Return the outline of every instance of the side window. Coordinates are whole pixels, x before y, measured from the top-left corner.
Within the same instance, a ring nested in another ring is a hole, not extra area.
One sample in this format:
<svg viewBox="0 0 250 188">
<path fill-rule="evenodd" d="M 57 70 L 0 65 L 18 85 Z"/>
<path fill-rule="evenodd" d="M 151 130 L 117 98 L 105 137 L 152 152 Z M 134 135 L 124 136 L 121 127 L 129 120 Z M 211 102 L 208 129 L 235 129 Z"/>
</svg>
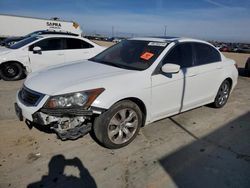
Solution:
<svg viewBox="0 0 250 188">
<path fill-rule="evenodd" d="M 178 45 L 171 50 L 164 59 L 163 61 L 163 65 L 167 63 L 177 64 L 181 66 L 181 68 L 187 67 L 191 67 L 193 65 L 192 44 L 188 43 L 183 43 Z"/>
<path fill-rule="evenodd" d="M 43 52 L 44 51 L 60 50 L 62 50 L 63 49 L 62 44 L 63 44 L 62 41 L 64 41 L 60 38 L 48 38 L 50 39 L 45 39 L 40 41 L 36 43 L 31 46 L 30 45 L 30 50 L 31 50 L 35 47 L 37 46 L 41 48 Z"/>
<path fill-rule="evenodd" d="M 194 43 L 194 47 L 196 56 L 196 65 L 202 65 L 216 62 L 221 61 L 221 57 L 218 51 L 211 46 L 206 44 L 200 43 Z"/>
<path fill-rule="evenodd" d="M 67 38 L 66 41 L 66 49 L 82 49 L 91 48 L 94 47 L 90 44 L 82 40 L 78 39 L 71 38 Z"/>
<path fill-rule="evenodd" d="M 82 46 L 82 48 L 93 48 L 94 46 L 85 41 L 81 40 Z"/>
</svg>

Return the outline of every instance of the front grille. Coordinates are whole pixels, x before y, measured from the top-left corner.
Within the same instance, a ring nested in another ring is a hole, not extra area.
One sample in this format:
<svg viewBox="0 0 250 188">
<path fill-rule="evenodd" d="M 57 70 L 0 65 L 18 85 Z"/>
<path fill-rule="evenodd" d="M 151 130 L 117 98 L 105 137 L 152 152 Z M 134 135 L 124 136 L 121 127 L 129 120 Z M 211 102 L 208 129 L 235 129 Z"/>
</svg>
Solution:
<svg viewBox="0 0 250 188">
<path fill-rule="evenodd" d="M 67 117 L 84 116 L 89 116 L 93 114 L 93 112 L 89 110 L 84 109 L 79 107 L 80 108 L 63 108 L 59 109 L 61 108 L 54 109 L 42 108 L 40 111 L 44 113 L 52 116 L 61 117 Z"/>
<path fill-rule="evenodd" d="M 45 95 L 31 90 L 25 87 L 23 87 L 19 92 L 18 96 L 21 102 L 26 105 L 29 106 L 37 106 L 40 101 L 41 101 L 44 96 Z"/>
</svg>

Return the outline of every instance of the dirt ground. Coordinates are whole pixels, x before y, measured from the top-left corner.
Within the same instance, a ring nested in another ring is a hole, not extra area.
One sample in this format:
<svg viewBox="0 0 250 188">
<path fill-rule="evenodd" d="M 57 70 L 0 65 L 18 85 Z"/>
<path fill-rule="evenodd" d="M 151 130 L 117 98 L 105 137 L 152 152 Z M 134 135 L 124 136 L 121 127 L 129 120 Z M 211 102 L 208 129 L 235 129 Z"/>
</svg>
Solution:
<svg viewBox="0 0 250 188">
<path fill-rule="evenodd" d="M 12 187 L 16 188 L 29 187 L 97 187 L 101 188 L 114 187 L 128 188 L 133 187 L 145 187 L 149 188 L 170 187 L 250 187 L 250 86 L 250 77 L 245 75 L 241 69 L 250 55 L 226 53 L 225 55 L 236 60 L 240 68 L 240 75 L 237 86 L 233 92 L 226 106 L 220 110 L 205 106 L 153 123 L 141 129 L 140 134 L 131 144 L 124 148 L 116 150 L 111 150 L 101 147 L 88 135 L 75 141 L 59 141 L 53 133 L 47 133 L 40 131 L 36 128 L 29 129 L 25 122 L 19 122 L 15 116 L 13 106 L 16 92 L 22 85 L 23 81 L 11 82 L 0 81 L 0 188 Z"/>
</svg>

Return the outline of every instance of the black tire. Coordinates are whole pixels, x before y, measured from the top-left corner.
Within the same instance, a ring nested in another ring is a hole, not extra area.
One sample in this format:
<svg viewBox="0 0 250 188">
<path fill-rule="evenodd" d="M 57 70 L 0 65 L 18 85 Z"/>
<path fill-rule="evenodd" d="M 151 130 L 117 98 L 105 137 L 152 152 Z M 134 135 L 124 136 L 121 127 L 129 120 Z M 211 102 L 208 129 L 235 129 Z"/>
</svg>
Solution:
<svg viewBox="0 0 250 188">
<path fill-rule="evenodd" d="M 125 146 L 132 142 L 137 135 L 141 126 L 142 126 L 142 113 L 138 105 L 133 102 L 128 100 L 124 100 L 119 102 L 115 104 L 107 111 L 96 118 L 94 122 L 93 129 L 95 135 L 100 144 L 108 148 L 113 149 L 117 149 Z M 128 114 L 130 118 L 133 111 L 134 119 L 132 123 L 127 121 L 127 123 L 124 121 L 128 119 L 128 117 L 121 123 L 122 119 L 125 119 L 123 118 L 122 118 L 120 113 L 125 111 L 125 115 L 124 117 Z M 120 134 L 120 130 L 122 133 L 122 138 L 125 137 L 123 141 L 125 142 L 123 143 L 116 143 Z M 127 131 L 121 130 L 125 127 L 131 134 L 130 137 L 127 141 Z M 137 120 L 137 126 L 133 127 L 126 127 L 126 124 L 136 124 L 136 118 Z M 111 132 L 114 131 L 116 132 L 117 129 L 119 129 L 119 132 L 113 136 L 110 136 Z M 116 122 L 120 122 L 119 123 L 119 125 L 112 124 L 111 120 L 114 120 L 112 119 L 116 119 Z M 117 116 L 119 119 L 119 115 L 121 119 L 117 121 Z M 112 127 L 113 125 L 113 129 L 109 129 Z"/>
<path fill-rule="evenodd" d="M 246 75 L 250 74 L 250 57 L 249 59 L 245 65 L 245 70 L 244 71 Z"/>
<path fill-rule="evenodd" d="M 213 104 L 213 107 L 218 108 L 222 108 L 227 102 L 230 94 L 231 88 L 231 84 L 228 80 L 224 80 L 219 89 L 216 96 L 215 100 Z"/>
<path fill-rule="evenodd" d="M 8 62 L 10 63 L 5 63 L 1 65 L 0 72 L 0 77 L 4 80 L 9 81 L 13 81 L 21 79 L 23 77 L 24 73 L 23 67 L 18 63 L 16 62 Z"/>
</svg>

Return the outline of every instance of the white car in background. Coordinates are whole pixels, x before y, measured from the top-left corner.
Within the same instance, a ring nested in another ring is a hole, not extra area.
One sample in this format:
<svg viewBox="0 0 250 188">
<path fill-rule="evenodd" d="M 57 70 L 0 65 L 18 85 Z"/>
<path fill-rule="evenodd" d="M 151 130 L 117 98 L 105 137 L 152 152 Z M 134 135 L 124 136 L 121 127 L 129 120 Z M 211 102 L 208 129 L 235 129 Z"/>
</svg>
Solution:
<svg viewBox="0 0 250 188">
<path fill-rule="evenodd" d="M 51 127 L 62 140 L 75 139 L 93 130 L 96 137 L 103 145 L 109 148 L 120 148 L 130 143 L 136 136 L 141 126 L 148 124 L 160 119 L 174 115 L 206 104 L 213 103 L 214 107 L 219 108 L 224 106 L 237 82 L 238 72 L 234 61 L 225 57 L 213 46 L 206 42 L 198 40 L 181 38 L 134 38 L 128 40 L 124 40 L 90 59 L 73 64 L 53 68 L 30 74 L 26 80 L 22 88 L 18 91 L 15 105 L 16 113 L 20 120 L 25 119 L 29 122 L 35 122 L 40 126 Z"/>
<path fill-rule="evenodd" d="M 0 77 L 5 80 L 17 80 L 22 78 L 25 74 L 46 68 L 46 67 L 66 63 L 87 59 L 91 58 L 105 49 L 105 47 L 100 46 L 96 44 L 85 38 L 80 37 L 76 36 L 72 36 L 63 34 L 49 34 L 47 35 L 41 35 L 33 36 L 24 39 L 10 46 L 0 48 Z"/>
</svg>

